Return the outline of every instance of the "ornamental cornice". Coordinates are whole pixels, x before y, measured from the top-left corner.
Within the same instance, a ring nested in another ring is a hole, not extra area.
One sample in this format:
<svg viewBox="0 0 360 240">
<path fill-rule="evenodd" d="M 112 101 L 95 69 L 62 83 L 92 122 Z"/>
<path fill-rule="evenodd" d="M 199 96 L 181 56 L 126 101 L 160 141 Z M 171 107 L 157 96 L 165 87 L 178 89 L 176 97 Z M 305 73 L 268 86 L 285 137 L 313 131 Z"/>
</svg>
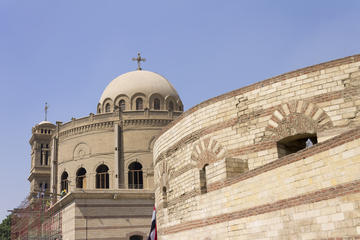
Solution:
<svg viewBox="0 0 360 240">
<path fill-rule="evenodd" d="M 58 200 L 55 204 L 51 206 L 51 211 L 56 212 L 60 210 L 77 199 L 110 199 L 114 201 L 118 199 L 141 199 L 150 201 L 154 201 L 155 197 L 154 195 L 154 191 L 150 190 L 140 189 L 99 189 L 95 190 L 75 190 L 68 193 L 63 198 Z M 110 206 L 112 205 L 107 205 Z"/>
<path fill-rule="evenodd" d="M 83 133 L 98 130 L 109 129 L 113 128 L 114 124 L 114 121 L 107 121 L 105 122 L 101 122 L 93 123 L 76 127 L 64 131 L 60 131 L 59 133 L 59 137 L 68 137 L 76 135 L 83 134 Z"/>
<path fill-rule="evenodd" d="M 162 126 L 167 125 L 170 121 L 171 123 L 172 119 L 125 119 L 127 120 L 123 120 L 123 126 L 158 126 Z"/>
</svg>

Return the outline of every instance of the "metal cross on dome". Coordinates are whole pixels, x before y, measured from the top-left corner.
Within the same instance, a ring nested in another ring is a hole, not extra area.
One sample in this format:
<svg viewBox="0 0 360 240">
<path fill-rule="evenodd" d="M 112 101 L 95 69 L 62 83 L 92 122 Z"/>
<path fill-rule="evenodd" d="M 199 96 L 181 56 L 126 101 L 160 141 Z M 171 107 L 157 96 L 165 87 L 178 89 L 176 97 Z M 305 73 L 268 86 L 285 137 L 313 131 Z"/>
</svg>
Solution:
<svg viewBox="0 0 360 240">
<path fill-rule="evenodd" d="M 45 112 L 45 121 L 47 121 L 47 117 L 48 107 L 47 102 L 45 102 L 45 110 L 44 108 Z"/>
<path fill-rule="evenodd" d="M 139 54 L 138 52 L 138 57 L 136 58 L 132 58 L 133 61 L 137 61 L 138 66 L 137 70 L 142 70 L 141 65 L 140 67 L 140 63 L 141 61 L 145 62 L 147 60 L 145 58 L 141 58 L 140 52 Z"/>
</svg>

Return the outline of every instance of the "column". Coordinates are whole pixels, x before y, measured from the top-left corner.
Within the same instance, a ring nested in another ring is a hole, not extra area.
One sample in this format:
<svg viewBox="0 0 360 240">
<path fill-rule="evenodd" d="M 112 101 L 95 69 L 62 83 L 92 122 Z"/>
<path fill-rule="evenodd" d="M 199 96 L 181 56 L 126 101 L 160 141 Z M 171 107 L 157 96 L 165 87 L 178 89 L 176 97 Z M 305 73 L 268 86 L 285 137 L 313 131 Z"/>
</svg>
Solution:
<svg viewBox="0 0 360 240">
<path fill-rule="evenodd" d="M 58 163 L 57 155 L 58 157 L 57 150 L 57 140 L 55 136 L 52 140 L 51 153 L 51 174 L 49 190 L 53 195 L 54 199 L 58 199 L 56 198 L 57 194 L 57 189 L 58 185 L 57 180 L 58 179 L 57 172 L 57 161 Z"/>
<path fill-rule="evenodd" d="M 114 163 L 115 168 L 114 170 L 115 174 L 114 181 L 114 188 L 116 189 L 120 188 L 124 188 L 124 174 L 123 176 L 124 168 L 122 158 L 122 134 L 121 127 L 119 124 L 115 124 L 114 127 L 115 146 L 114 155 Z"/>
</svg>

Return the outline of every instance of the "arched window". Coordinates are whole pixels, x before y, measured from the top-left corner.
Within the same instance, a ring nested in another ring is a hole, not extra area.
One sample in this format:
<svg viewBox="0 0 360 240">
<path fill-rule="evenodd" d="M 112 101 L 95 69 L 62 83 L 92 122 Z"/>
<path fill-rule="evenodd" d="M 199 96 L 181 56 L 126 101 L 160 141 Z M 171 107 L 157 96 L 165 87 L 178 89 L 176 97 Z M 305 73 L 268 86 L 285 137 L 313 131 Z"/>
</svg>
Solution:
<svg viewBox="0 0 360 240">
<path fill-rule="evenodd" d="M 110 112 L 110 105 L 108 102 L 105 106 L 105 112 Z"/>
<path fill-rule="evenodd" d="M 167 206 L 167 190 L 166 186 L 163 186 L 162 188 L 163 206 L 165 209 Z"/>
<path fill-rule="evenodd" d="M 86 170 L 84 168 L 80 168 L 80 170 L 79 168 L 76 174 L 76 188 L 86 188 Z"/>
<path fill-rule="evenodd" d="M 142 189 L 143 187 L 143 178 L 142 165 L 138 162 L 134 162 L 129 165 L 128 178 L 128 188 L 133 189 Z"/>
<path fill-rule="evenodd" d="M 170 101 L 169 104 L 169 111 L 173 111 L 174 109 L 174 105 L 172 101 Z"/>
<path fill-rule="evenodd" d="M 45 154 L 44 151 L 44 146 L 42 143 L 40 146 L 40 165 L 43 165 L 44 163 Z"/>
<path fill-rule="evenodd" d="M 109 175 L 108 171 L 109 169 L 106 165 L 102 164 L 96 170 L 96 188 L 104 189 L 108 189 L 109 187 Z"/>
<path fill-rule="evenodd" d="M 45 157 L 44 155 L 45 161 L 45 165 L 48 165 L 49 163 L 49 148 L 48 150 L 49 146 L 50 145 L 46 144 L 46 149 L 44 151 Z"/>
<path fill-rule="evenodd" d="M 206 168 L 208 165 L 209 164 L 205 164 L 202 169 L 201 169 L 199 173 L 200 173 L 200 187 L 201 193 L 205 193 L 207 192 L 207 188 L 206 173 Z"/>
<path fill-rule="evenodd" d="M 45 150 L 45 165 L 47 166 L 49 163 L 49 151 L 47 150 Z"/>
<path fill-rule="evenodd" d="M 65 171 L 64 171 L 61 176 L 61 192 L 64 191 L 67 193 L 68 191 L 68 173 Z"/>
<path fill-rule="evenodd" d="M 291 136 L 284 138 L 277 142 L 278 157 L 280 158 L 289 154 L 291 154 L 306 148 L 306 142 L 310 140 L 311 141 L 311 145 L 317 143 L 317 135 L 315 134 L 303 133 L 305 134 L 299 134 Z"/>
<path fill-rule="evenodd" d="M 125 100 L 120 100 L 119 103 L 119 107 L 121 111 L 124 111 L 125 109 Z"/>
<path fill-rule="evenodd" d="M 99 107 L 98 109 L 98 113 L 101 113 L 101 109 Z"/>
<path fill-rule="evenodd" d="M 157 98 L 155 98 L 154 101 L 154 109 L 156 110 L 160 110 L 160 100 Z"/>
<path fill-rule="evenodd" d="M 136 110 L 142 110 L 143 108 L 143 99 L 141 98 L 137 98 L 136 101 Z"/>
<path fill-rule="evenodd" d="M 130 238 L 130 240 L 143 240 L 143 237 L 139 235 L 132 235 Z"/>
<path fill-rule="evenodd" d="M 39 183 L 39 188 L 38 197 L 39 197 L 43 198 L 45 193 L 47 190 L 47 184 L 46 182 L 43 182 Z"/>
<path fill-rule="evenodd" d="M 183 109 L 181 105 L 179 107 L 179 111 L 183 111 Z"/>
</svg>

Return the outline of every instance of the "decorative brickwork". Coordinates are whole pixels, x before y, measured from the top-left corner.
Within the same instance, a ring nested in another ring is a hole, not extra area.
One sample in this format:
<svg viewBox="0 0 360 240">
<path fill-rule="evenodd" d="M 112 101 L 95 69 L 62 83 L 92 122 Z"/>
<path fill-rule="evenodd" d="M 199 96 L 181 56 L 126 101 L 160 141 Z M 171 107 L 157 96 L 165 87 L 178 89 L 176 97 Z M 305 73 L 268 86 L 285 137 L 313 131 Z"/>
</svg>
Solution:
<svg viewBox="0 0 360 240">
<path fill-rule="evenodd" d="M 226 152 L 224 148 L 217 141 L 210 137 L 204 139 L 200 139 L 198 142 L 194 144 L 193 151 L 191 157 L 191 159 L 197 162 L 197 165 L 200 170 L 205 164 L 213 163 L 225 157 Z"/>
<path fill-rule="evenodd" d="M 285 103 L 278 107 L 273 113 L 269 121 L 266 130 L 267 135 L 262 139 L 271 139 L 277 141 L 286 137 L 304 133 L 316 133 L 322 131 L 329 128 L 333 126 L 332 122 L 328 115 L 325 113 L 323 109 L 317 107 L 317 105 L 303 100 L 299 100 L 297 101 L 292 101 L 288 103 Z"/>
<path fill-rule="evenodd" d="M 237 120 L 238 119 L 234 118 L 223 122 L 215 124 L 206 128 L 201 129 L 190 134 L 178 141 L 165 152 L 159 154 L 155 161 L 156 163 L 161 161 L 164 157 L 168 157 L 186 145 L 194 142 L 198 140 L 202 136 L 209 134 L 222 129 L 225 128 L 233 126 L 237 121 Z"/>
<path fill-rule="evenodd" d="M 173 173 L 173 168 L 169 167 L 166 161 L 163 161 L 161 165 L 160 163 L 158 170 L 157 171 L 158 178 L 161 179 L 159 183 L 160 188 L 163 189 L 165 187 L 167 190 L 168 188 L 168 182 L 170 178 Z"/>
<path fill-rule="evenodd" d="M 248 123 L 262 117 L 269 116 L 277 121 L 275 117 L 272 116 L 276 110 L 281 111 L 283 105 L 278 105 L 270 108 L 253 111 L 247 115 L 248 107 L 244 109 L 240 106 L 245 106 L 246 104 L 242 104 L 237 104 L 236 107 L 238 108 L 237 117 L 209 126 L 193 132 L 181 139 L 165 152 L 158 155 L 155 162 L 158 162 L 166 156 L 171 156 L 174 152 L 187 144 L 195 142 L 202 137 L 225 128 L 234 127 L 238 124 L 237 131 L 241 133 L 241 128 L 247 129 L 248 125 L 252 128 L 255 127 Z M 321 103 L 340 99 L 344 96 L 349 96 L 352 98 L 356 98 L 356 96 L 360 95 L 359 91 L 354 89 L 346 89 L 344 90 L 322 94 L 304 99 L 303 101 L 308 103 L 313 102 Z M 277 141 L 275 136 L 273 140 L 271 137 L 265 137 L 265 134 L 254 139 L 254 144 L 258 144 L 256 148 L 255 145 L 247 147 L 234 149 L 228 150 L 230 157 L 234 156 L 230 152 L 247 152 L 246 149 L 253 149 L 258 148 L 263 149 L 267 149 L 274 145 L 271 143 L 264 144 L 265 141 Z M 332 128 L 336 128 L 330 121 L 318 129 L 324 130 L 332 126 Z M 267 134 L 272 137 L 274 132 L 274 127 L 271 127 L 268 122 L 266 125 L 269 131 Z M 331 122 L 331 119 L 327 117 L 326 111 L 322 117 L 327 121 L 328 118 Z M 246 101 L 241 96 L 239 102 Z M 298 124 L 294 123 L 294 127 Z M 317 106 L 316 109 L 320 109 Z M 269 147 L 263 147 L 268 145 Z"/>
</svg>

